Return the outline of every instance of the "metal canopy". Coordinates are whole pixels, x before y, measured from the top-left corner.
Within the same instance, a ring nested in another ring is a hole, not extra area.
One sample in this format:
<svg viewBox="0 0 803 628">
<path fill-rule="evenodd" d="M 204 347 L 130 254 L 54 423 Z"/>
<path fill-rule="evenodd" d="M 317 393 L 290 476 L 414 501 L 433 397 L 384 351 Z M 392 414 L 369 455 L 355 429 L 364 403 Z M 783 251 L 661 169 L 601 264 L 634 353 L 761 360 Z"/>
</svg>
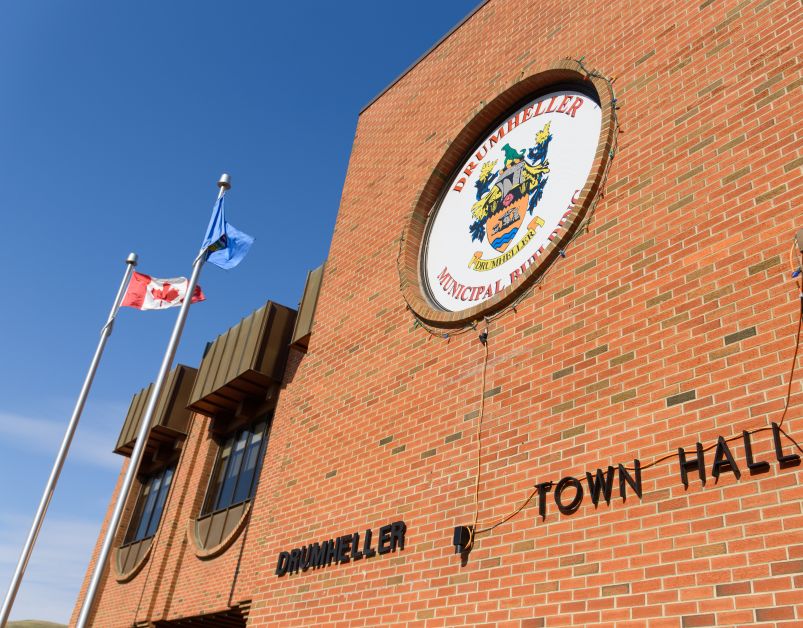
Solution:
<svg viewBox="0 0 803 628">
<path fill-rule="evenodd" d="M 292 344 L 305 350 L 308 346 L 314 320 L 314 317 L 321 286 L 325 264 L 313 270 L 308 273 L 303 294 L 302 299 L 299 305 L 298 312 L 292 337 Z"/>
<path fill-rule="evenodd" d="M 190 397 L 188 409 L 210 417 L 235 415 L 243 400 L 264 399 L 267 393 L 282 380 L 296 315 L 296 310 L 270 302 L 254 312 L 216 339 L 209 348 L 202 361 Z"/>
<path fill-rule="evenodd" d="M 146 444 L 146 452 L 156 449 L 160 443 L 166 444 L 185 437 L 190 414 L 186 407 L 197 371 L 193 368 L 179 364 L 168 376 L 155 410 Z M 149 399 L 153 384 L 151 384 L 134 395 L 114 451 L 119 454 L 127 456 L 131 455 L 148 398 Z"/>
</svg>

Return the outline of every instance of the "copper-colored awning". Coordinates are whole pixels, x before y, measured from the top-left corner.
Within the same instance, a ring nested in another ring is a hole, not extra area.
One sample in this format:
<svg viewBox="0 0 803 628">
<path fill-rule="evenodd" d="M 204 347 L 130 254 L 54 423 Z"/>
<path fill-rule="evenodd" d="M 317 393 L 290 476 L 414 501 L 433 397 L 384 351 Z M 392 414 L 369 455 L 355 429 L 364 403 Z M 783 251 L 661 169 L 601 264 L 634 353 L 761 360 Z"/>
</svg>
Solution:
<svg viewBox="0 0 803 628">
<path fill-rule="evenodd" d="M 322 282 L 325 264 L 313 270 L 308 273 L 303 295 L 299 305 L 298 312 L 292 337 L 292 344 L 301 349 L 306 350 L 312 330 L 316 308 Z"/>
<path fill-rule="evenodd" d="M 231 415 L 235 413 L 242 402 L 249 399 L 264 399 L 266 394 L 282 380 L 296 315 L 296 311 L 270 301 L 217 338 L 208 349 L 201 363 L 190 397 L 188 409 L 211 417 Z"/>
<path fill-rule="evenodd" d="M 169 443 L 185 437 L 190 414 L 186 407 L 197 371 L 193 368 L 183 365 L 179 365 L 168 374 L 154 413 L 146 446 L 146 452 L 153 450 L 161 443 Z M 114 451 L 120 455 L 131 456 L 142 417 L 151 394 L 153 383 L 134 395 Z"/>
</svg>

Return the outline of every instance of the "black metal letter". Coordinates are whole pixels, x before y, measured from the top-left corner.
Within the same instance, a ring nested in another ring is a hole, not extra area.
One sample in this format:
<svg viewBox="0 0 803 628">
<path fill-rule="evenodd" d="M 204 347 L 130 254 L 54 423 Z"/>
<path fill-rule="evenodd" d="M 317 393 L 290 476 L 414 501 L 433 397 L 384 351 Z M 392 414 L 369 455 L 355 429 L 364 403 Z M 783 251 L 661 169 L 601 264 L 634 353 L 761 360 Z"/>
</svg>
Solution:
<svg viewBox="0 0 803 628">
<path fill-rule="evenodd" d="M 385 525 L 387 526 L 382 526 L 379 530 L 378 551 L 380 555 L 387 553 L 391 551 L 390 546 L 390 535 L 391 525 Z"/>
<path fill-rule="evenodd" d="M 351 559 L 354 561 L 359 560 L 363 558 L 363 553 L 359 550 L 359 546 L 360 536 L 358 532 L 354 532 L 352 539 Z"/>
<path fill-rule="evenodd" d="M 546 503 L 545 496 L 547 492 L 551 491 L 553 484 L 550 480 L 547 482 L 543 482 L 535 485 L 538 490 L 539 508 L 539 513 L 544 521 L 546 512 Z"/>
<path fill-rule="evenodd" d="M 326 553 L 324 561 L 325 566 L 331 565 L 332 561 L 336 556 L 337 548 L 334 540 L 331 539 L 325 543 L 326 549 Z"/>
<path fill-rule="evenodd" d="M 404 544 L 406 528 L 406 524 L 400 520 L 391 524 L 390 541 L 391 551 L 395 551 L 397 546 L 402 550 L 404 549 Z"/>
<path fill-rule="evenodd" d="M 571 476 L 568 476 L 561 479 L 556 486 L 554 496 L 556 504 L 561 513 L 568 515 L 576 511 L 580 505 L 583 497 L 583 490 L 582 485 L 579 480 Z M 561 500 L 562 491 L 569 485 L 575 488 L 576 494 L 568 506 L 564 505 Z"/>
<path fill-rule="evenodd" d="M 609 466 L 605 475 L 601 469 L 597 469 L 594 477 L 590 472 L 586 472 L 586 476 L 592 501 L 596 508 L 601 490 L 605 501 L 609 505 L 612 491 L 613 479 L 615 474 L 614 467 Z"/>
<path fill-rule="evenodd" d="M 683 448 L 679 448 L 678 451 L 681 478 L 683 483 L 686 488 L 688 487 L 688 470 L 696 467 L 702 484 L 705 485 L 706 479 L 705 470 L 704 453 L 702 443 L 696 442 L 697 458 L 689 460 L 686 459 L 686 453 Z"/>
<path fill-rule="evenodd" d="M 317 542 L 308 547 L 309 561 L 306 567 L 304 567 L 304 570 L 311 566 L 314 569 L 320 567 L 321 557 L 321 549 L 320 544 Z"/>
<path fill-rule="evenodd" d="M 352 535 L 345 535 L 338 538 L 337 563 L 344 563 L 349 562 L 350 559 L 348 555 L 351 549 L 350 544 L 352 539 Z"/>
<path fill-rule="evenodd" d="M 750 432 L 743 431 L 743 438 L 747 461 L 747 465 L 751 473 L 763 472 L 769 470 L 770 466 L 768 462 L 762 461 L 755 462 L 753 456 L 751 438 Z"/>
<path fill-rule="evenodd" d="M 772 427 L 774 446 L 777 459 L 782 466 L 792 466 L 800 463 L 800 456 L 797 454 L 791 454 L 783 455 L 780 437 L 781 431 L 779 425 L 773 422 Z"/>
<path fill-rule="evenodd" d="M 289 572 L 298 572 L 299 566 L 300 556 L 301 552 L 298 548 L 291 550 L 287 570 Z"/>
<path fill-rule="evenodd" d="M 630 475 L 625 467 L 620 464 L 618 465 L 619 477 L 619 483 L 620 495 L 623 500 L 626 500 L 626 496 L 625 492 L 626 484 L 629 484 L 638 497 L 642 498 L 642 487 L 640 461 L 637 459 L 634 460 L 634 467 L 635 479 Z"/>
<path fill-rule="evenodd" d="M 280 577 L 286 574 L 290 555 L 288 552 L 283 552 L 279 553 L 275 574 Z"/>
<path fill-rule="evenodd" d="M 737 479 L 740 479 L 741 473 L 724 438 L 720 435 L 718 438 L 714 461 L 712 468 L 712 476 L 718 479 L 721 469 L 733 471 Z"/>
<path fill-rule="evenodd" d="M 313 569 L 317 569 L 323 567 L 325 564 L 326 557 L 328 550 L 328 541 L 323 541 L 325 542 L 320 543 L 319 549 L 315 560 L 312 564 Z"/>
<path fill-rule="evenodd" d="M 372 557 L 376 554 L 376 550 L 371 547 L 372 531 L 371 529 L 366 529 L 365 534 L 365 539 L 363 547 L 363 552 L 364 556 L 368 558 Z"/>
</svg>

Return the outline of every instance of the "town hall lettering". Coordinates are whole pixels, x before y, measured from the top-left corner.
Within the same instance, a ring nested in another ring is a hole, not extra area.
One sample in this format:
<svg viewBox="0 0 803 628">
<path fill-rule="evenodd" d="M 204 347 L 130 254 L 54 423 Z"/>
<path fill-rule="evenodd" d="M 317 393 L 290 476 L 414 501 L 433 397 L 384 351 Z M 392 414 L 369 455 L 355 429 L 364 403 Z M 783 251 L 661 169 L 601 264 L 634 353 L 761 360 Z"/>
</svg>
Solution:
<svg viewBox="0 0 803 628">
<path fill-rule="evenodd" d="M 553 500 L 559 512 L 566 515 L 571 514 L 579 508 L 587 493 L 595 507 L 602 498 L 609 504 L 616 486 L 621 499 L 625 501 L 628 491 L 632 491 L 637 497 L 642 498 L 642 468 L 639 460 L 635 460 L 631 468 L 620 464 L 616 467 L 608 466 L 607 470 L 597 469 L 594 473 L 586 472 L 584 478 L 565 476 L 557 482 L 549 481 L 535 483 L 539 514 L 543 520 L 546 516 L 549 502 Z M 701 484 L 705 485 L 708 474 L 716 480 L 723 473 L 732 473 L 740 480 L 743 467 L 753 473 L 768 471 L 771 464 L 765 460 L 759 460 L 754 456 L 750 432 L 744 431 L 742 437 L 745 460 L 740 467 L 726 439 L 719 435 L 715 448 L 706 455 L 703 445 L 698 442 L 693 449 L 679 448 L 677 454 L 677 470 L 683 486 L 688 487 L 690 474 L 696 474 Z M 793 453 L 784 453 L 781 438 L 781 428 L 775 423 L 771 423 L 775 460 L 782 467 L 800 464 L 800 455 Z"/>
<path fill-rule="evenodd" d="M 617 484 L 620 498 L 624 501 L 629 491 L 642 498 L 642 465 L 635 459 L 631 468 L 620 464 L 616 467 L 608 466 L 606 471 L 597 468 L 594 473 L 586 472 L 584 478 L 565 476 L 557 482 L 545 481 L 536 483 L 533 495 L 537 500 L 538 511 L 542 520 L 546 518 L 549 504 L 552 500 L 561 514 L 569 515 L 578 510 L 587 494 L 595 508 L 602 498 L 609 505 Z M 681 482 L 688 488 L 690 474 L 696 472 L 701 484 L 705 486 L 708 473 L 717 481 L 722 473 L 733 473 L 737 480 L 741 478 L 742 468 L 746 467 L 751 474 L 769 471 L 770 461 L 756 459 L 752 445 L 751 432 L 743 431 L 741 439 L 744 447 L 744 460 L 741 468 L 725 438 L 718 436 L 716 444 L 707 453 L 701 442 L 696 443 L 694 449 L 679 447 L 677 454 L 677 467 Z M 781 439 L 782 431 L 779 425 L 773 422 L 771 426 L 775 460 L 783 468 L 800 464 L 801 456 L 795 453 L 784 453 Z M 453 543 L 456 553 L 466 552 L 471 540 L 471 526 L 454 527 Z"/>
</svg>

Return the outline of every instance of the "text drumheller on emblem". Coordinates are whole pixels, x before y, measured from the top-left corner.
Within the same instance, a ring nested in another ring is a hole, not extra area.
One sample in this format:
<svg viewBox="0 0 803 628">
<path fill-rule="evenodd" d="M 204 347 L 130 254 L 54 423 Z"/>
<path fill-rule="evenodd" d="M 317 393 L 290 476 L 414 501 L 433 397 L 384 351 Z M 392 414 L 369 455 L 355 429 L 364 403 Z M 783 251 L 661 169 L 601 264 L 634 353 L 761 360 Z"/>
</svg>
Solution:
<svg viewBox="0 0 803 628">
<path fill-rule="evenodd" d="M 600 105 L 582 91 L 562 90 L 539 97 L 511 114 L 482 141 L 465 161 L 432 214 L 425 236 L 421 267 L 429 297 L 439 309 L 457 312 L 481 303 L 518 281 L 527 269 L 538 262 L 548 243 L 559 236 L 589 175 L 595 157 L 601 124 Z"/>
</svg>

